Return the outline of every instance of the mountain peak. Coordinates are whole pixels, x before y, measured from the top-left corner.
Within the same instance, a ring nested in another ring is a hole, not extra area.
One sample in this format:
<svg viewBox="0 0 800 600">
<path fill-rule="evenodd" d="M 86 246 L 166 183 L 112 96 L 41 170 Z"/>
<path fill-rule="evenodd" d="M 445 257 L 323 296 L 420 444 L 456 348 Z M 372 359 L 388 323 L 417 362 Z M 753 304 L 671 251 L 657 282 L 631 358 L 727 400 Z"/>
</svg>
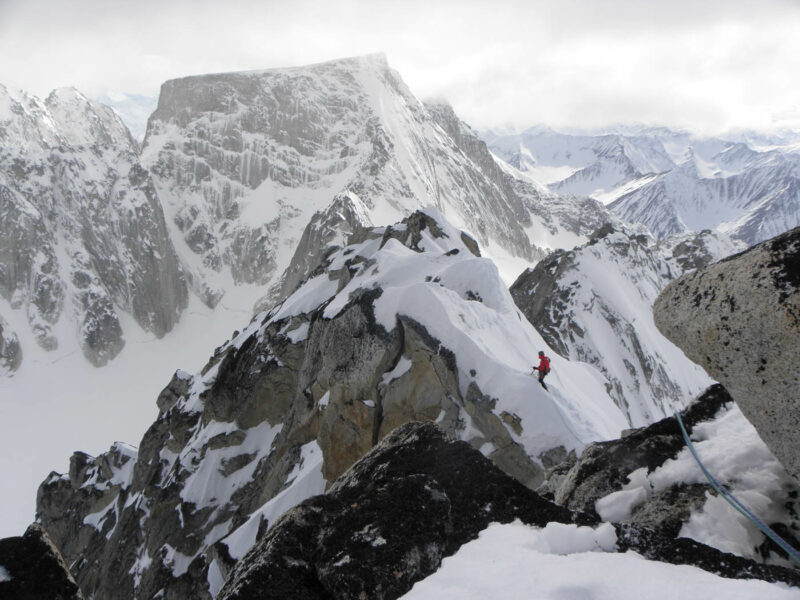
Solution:
<svg viewBox="0 0 800 600">
<path fill-rule="evenodd" d="M 68 86 L 53 89 L 44 102 L 49 105 L 56 102 L 65 102 L 87 104 L 91 104 L 87 97 L 74 86 Z"/>
</svg>

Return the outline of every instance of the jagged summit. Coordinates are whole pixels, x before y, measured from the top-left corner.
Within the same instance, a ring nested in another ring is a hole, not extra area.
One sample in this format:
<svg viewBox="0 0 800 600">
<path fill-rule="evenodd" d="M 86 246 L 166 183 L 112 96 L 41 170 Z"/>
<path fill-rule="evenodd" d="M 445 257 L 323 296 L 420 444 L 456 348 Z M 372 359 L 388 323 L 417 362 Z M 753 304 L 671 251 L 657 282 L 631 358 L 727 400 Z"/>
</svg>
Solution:
<svg viewBox="0 0 800 600">
<path fill-rule="evenodd" d="M 531 221 L 525 206 L 483 147 L 481 156 L 463 142 L 482 144 L 473 133 L 454 139 L 452 124 L 438 120 L 411 92 L 380 54 L 303 67 L 190 77 L 167 82 L 149 123 L 142 159 L 154 175 L 156 185 L 181 239 L 177 247 L 198 294 L 212 304 L 229 282 L 262 284 L 275 280 L 288 265 L 306 225 L 316 213 L 325 213 L 335 200 L 343 198 L 369 220 L 363 226 L 392 223 L 423 206 L 434 205 L 484 244 L 492 243 L 517 256 L 531 258 L 535 251 L 523 227 Z"/>
</svg>

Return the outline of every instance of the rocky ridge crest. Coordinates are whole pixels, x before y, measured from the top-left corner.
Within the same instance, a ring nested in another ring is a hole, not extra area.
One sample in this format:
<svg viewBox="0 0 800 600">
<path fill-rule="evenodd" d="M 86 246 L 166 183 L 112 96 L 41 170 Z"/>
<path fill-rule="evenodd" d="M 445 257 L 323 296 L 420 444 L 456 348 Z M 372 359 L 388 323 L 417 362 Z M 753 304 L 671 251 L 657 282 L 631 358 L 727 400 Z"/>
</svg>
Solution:
<svg viewBox="0 0 800 600">
<path fill-rule="evenodd" d="M 39 488 L 38 515 L 56 540 L 86 593 L 98 595 L 116 593 L 122 598 L 164 592 L 164 598 L 204 597 L 217 592 L 232 564 L 243 556 L 280 514 L 307 497 L 319 493 L 396 427 L 413 420 L 429 420 L 488 455 L 500 468 L 530 487 L 539 484 L 554 452 L 563 454 L 592 440 L 613 437 L 625 421 L 586 368 L 559 364 L 565 380 L 584 381 L 584 385 L 554 383 L 550 391 L 576 412 L 595 411 L 590 429 L 577 420 L 567 427 L 554 401 L 529 376 L 525 356 L 543 344 L 514 306 L 491 261 L 477 257 L 478 245 L 432 210 L 415 213 L 394 226 L 361 231 L 345 249 L 334 250 L 287 300 L 254 319 L 248 328 L 220 347 L 200 374 L 178 373 L 158 398 L 159 417 L 145 435 L 137 452 L 120 447 L 99 458 L 74 455 L 69 475 L 54 474 Z M 510 344 L 521 354 L 498 361 L 492 349 Z"/>
</svg>

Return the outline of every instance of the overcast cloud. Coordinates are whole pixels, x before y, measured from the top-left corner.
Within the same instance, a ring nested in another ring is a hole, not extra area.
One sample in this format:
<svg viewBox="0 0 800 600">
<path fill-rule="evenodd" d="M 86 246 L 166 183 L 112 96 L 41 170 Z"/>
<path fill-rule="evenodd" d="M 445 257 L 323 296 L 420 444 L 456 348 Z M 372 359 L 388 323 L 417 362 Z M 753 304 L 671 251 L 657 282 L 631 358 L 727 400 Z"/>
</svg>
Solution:
<svg viewBox="0 0 800 600">
<path fill-rule="evenodd" d="M 210 0 L 0 0 L 0 83 L 44 96 L 56 87 L 73 85 L 90 96 L 124 93 L 154 96 L 165 79 L 200 73 L 294 66 L 359 54 L 384 52 L 417 96 L 446 98 L 463 118 L 477 128 L 545 123 L 558 127 L 599 127 L 610 124 L 636 122 L 686 127 L 710 134 L 731 128 L 800 129 L 800 0 L 656 1 L 590 0 L 530 1 L 373 1 L 339 0 L 334 2 Z"/>
</svg>

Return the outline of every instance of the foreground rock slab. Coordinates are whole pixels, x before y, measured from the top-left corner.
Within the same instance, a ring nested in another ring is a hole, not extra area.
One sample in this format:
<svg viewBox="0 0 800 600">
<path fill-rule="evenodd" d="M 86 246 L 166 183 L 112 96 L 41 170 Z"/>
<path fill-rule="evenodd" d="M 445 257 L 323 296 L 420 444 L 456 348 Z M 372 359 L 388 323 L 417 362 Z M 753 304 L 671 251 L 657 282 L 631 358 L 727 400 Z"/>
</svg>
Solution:
<svg viewBox="0 0 800 600">
<path fill-rule="evenodd" d="M 0 564 L 5 572 L 0 580 L 0 598 L 19 600 L 83 600 L 83 596 L 60 554 L 41 525 L 33 524 L 26 531 L 23 536 L 0 539 Z"/>
<path fill-rule="evenodd" d="M 772 452 L 794 477 L 800 477 L 800 371 L 800 237 L 799 227 L 744 252 L 682 277 L 667 286 L 654 304 L 655 323 L 665 336 L 684 350 L 689 358 L 704 367 L 710 375 L 724 385 Z"/>
</svg>

